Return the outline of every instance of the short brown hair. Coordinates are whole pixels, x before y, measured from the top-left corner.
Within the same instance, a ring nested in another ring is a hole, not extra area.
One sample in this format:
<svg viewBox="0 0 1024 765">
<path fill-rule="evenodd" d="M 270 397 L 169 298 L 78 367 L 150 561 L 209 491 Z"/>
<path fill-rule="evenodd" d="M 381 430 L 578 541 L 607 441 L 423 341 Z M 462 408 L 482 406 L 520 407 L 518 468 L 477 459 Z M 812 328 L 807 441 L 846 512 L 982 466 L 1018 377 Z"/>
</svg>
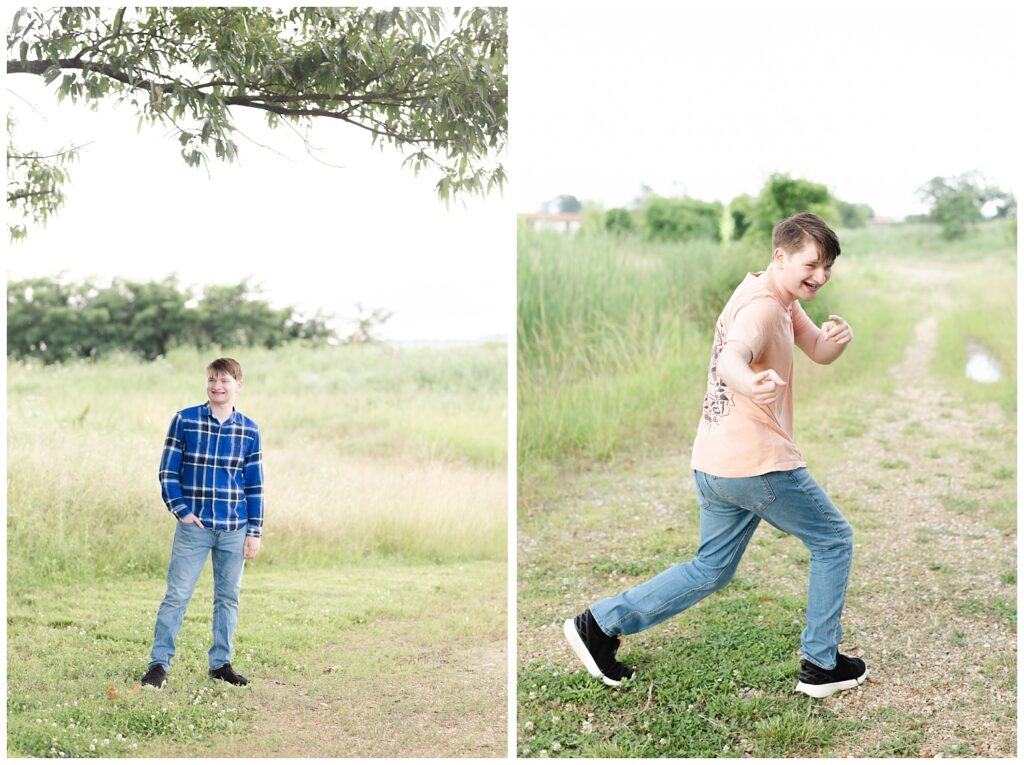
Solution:
<svg viewBox="0 0 1024 765">
<path fill-rule="evenodd" d="M 238 361 L 234 359 L 225 357 L 216 359 L 207 366 L 207 373 L 214 372 L 218 374 L 222 373 L 226 373 L 237 380 L 242 380 L 242 369 Z"/>
<path fill-rule="evenodd" d="M 796 252 L 810 239 L 816 243 L 820 260 L 830 267 L 841 252 L 838 237 L 822 218 L 810 212 L 800 212 L 777 223 L 773 230 L 772 239 L 772 249 L 781 248 L 788 253 Z"/>
</svg>

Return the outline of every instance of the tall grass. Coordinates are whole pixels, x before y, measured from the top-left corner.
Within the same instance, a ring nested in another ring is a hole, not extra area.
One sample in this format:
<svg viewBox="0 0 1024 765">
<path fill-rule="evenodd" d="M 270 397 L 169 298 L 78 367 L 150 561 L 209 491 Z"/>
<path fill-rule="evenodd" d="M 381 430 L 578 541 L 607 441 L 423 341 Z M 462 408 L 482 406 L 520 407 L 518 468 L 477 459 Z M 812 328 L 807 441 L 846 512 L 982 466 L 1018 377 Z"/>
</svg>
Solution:
<svg viewBox="0 0 1024 765">
<path fill-rule="evenodd" d="M 546 463 L 569 457 L 604 459 L 652 427 L 679 427 L 679 410 L 692 414 L 692 395 L 706 375 L 709 344 L 715 317 L 734 287 L 747 271 L 763 266 L 757 253 L 744 246 L 723 246 L 708 242 L 674 245 L 603 234 L 584 234 L 574 237 L 522 228 L 519 233 L 518 284 L 518 385 L 519 461 L 521 478 Z"/>
<path fill-rule="evenodd" d="M 503 559 L 506 534 L 506 348 L 501 346 L 438 350 L 365 346 L 328 349 L 225 350 L 242 362 L 246 380 L 237 407 L 259 423 L 264 437 L 266 484 L 266 533 L 261 558 L 263 565 L 328 563 L 384 554 L 417 560 Z M 125 357 L 47 367 L 34 363 L 10 363 L 8 369 L 8 566 L 11 583 L 165 571 L 171 519 L 160 499 L 156 473 L 166 429 L 175 410 L 205 401 L 205 354 L 183 348 L 152 364 Z"/>
</svg>

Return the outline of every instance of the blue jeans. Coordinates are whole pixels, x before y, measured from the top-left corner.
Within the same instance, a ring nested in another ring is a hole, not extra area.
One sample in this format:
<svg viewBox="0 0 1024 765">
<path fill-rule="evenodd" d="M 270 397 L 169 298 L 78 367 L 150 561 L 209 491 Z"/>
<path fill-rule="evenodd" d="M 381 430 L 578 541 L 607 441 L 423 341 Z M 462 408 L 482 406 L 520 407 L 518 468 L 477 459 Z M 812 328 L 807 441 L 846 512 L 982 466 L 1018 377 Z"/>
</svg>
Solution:
<svg viewBox="0 0 1024 765">
<path fill-rule="evenodd" d="M 149 667 L 160 664 L 169 670 L 175 651 L 175 642 L 197 581 L 208 556 L 212 550 L 214 587 L 212 632 L 213 644 L 208 654 L 209 668 L 216 669 L 229 662 L 232 656 L 232 639 L 237 623 L 239 596 L 244 565 L 243 548 L 246 531 L 245 525 L 234 531 L 218 531 L 178 522 L 175 532 L 167 578 L 166 594 L 158 610 Z"/>
<path fill-rule="evenodd" d="M 694 470 L 698 500 L 701 508 L 700 543 L 695 559 L 673 566 L 643 584 L 592 605 L 591 610 L 599 626 L 607 635 L 636 634 L 682 611 L 728 583 L 734 575 L 743 552 L 762 518 L 778 529 L 797 536 L 810 551 L 810 570 L 807 603 L 807 625 L 802 635 L 801 649 L 805 658 L 824 669 L 835 668 L 837 648 L 842 638 L 841 621 L 853 551 L 852 529 L 805 467 L 744 478 L 722 478 Z"/>
</svg>

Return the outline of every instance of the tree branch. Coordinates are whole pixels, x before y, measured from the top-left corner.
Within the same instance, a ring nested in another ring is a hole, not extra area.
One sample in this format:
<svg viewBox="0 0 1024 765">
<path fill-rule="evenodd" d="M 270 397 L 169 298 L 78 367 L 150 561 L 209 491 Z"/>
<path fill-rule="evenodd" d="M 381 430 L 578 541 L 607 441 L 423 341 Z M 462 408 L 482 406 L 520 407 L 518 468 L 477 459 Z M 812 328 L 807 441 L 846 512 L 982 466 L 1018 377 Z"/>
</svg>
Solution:
<svg viewBox="0 0 1024 765">
<path fill-rule="evenodd" d="M 7 157 L 9 159 L 47 159 L 61 156 L 72 153 L 95 142 L 95 141 L 87 142 L 89 143 L 73 146 L 68 149 L 60 151 L 56 153 L 47 155 L 33 155 L 35 154 L 26 155 L 12 154 L 8 152 Z"/>
<path fill-rule="evenodd" d="M 51 189 L 39 191 L 20 191 L 7 194 L 7 200 L 9 204 L 21 199 L 39 196 L 45 196 L 57 193 L 56 188 L 51 188 Z"/>
</svg>

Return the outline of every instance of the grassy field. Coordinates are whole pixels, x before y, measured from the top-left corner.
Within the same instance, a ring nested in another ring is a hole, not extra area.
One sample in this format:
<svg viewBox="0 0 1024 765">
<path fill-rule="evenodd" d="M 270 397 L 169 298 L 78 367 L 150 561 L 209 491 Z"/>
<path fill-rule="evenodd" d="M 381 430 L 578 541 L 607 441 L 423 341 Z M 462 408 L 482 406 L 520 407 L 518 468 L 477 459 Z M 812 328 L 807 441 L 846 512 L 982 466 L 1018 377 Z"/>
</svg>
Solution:
<svg viewBox="0 0 1024 765">
<path fill-rule="evenodd" d="M 794 693 L 809 557 L 800 542 L 765 526 L 758 531 L 732 584 L 673 620 L 623 640 L 623 660 L 641 668 L 637 681 L 616 690 L 605 688 L 584 674 L 561 638 L 561 621 L 596 600 L 644 580 L 695 554 L 700 527 L 687 463 L 704 389 L 712 317 L 685 306 L 664 309 L 693 320 L 697 345 L 676 344 L 681 358 L 663 359 L 636 348 L 617 359 L 595 351 L 585 386 L 602 387 L 611 402 L 643 394 L 643 401 L 622 403 L 642 415 L 603 423 L 590 432 L 612 434 L 601 454 L 551 434 L 572 431 L 575 409 L 569 405 L 545 418 L 523 419 L 536 398 L 558 397 L 548 379 L 570 389 L 578 383 L 573 368 L 523 367 L 544 354 L 522 347 L 546 333 L 519 334 L 520 424 L 553 432 L 520 434 L 522 443 L 554 442 L 564 446 L 521 460 L 519 494 L 518 751 L 521 756 L 1012 756 L 1016 749 L 1016 677 L 1015 258 L 1002 223 L 981 227 L 967 243 L 944 243 L 930 226 L 900 226 L 839 233 L 843 248 L 832 281 L 815 300 L 813 316 L 840 313 L 854 326 L 855 342 L 834 366 L 816 366 L 798 354 L 796 380 L 796 438 L 813 472 L 855 528 L 854 568 L 847 602 L 844 650 L 867 658 L 874 680 L 859 691 L 818 702 Z M 581 300 L 590 249 L 648 254 L 652 260 L 679 258 L 699 271 L 711 256 L 686 247 L 647 251 L 641 242 L 610 239 L 591 247 L 565 239 L 581 277 L 544 285 L 546 302 Z M 1002 364 L 1004 379 L 984 386 L 964 379 L 966 341 L 984 345 Z M 565 323 L 546 332 L 587 358 L 589 337 Z M 520 259 L 538 258 L 560 246 L 546 236 L 521 248 Z M 623 257 L 608 283 L 635 279 Z M 629 383 L 637 377 L 663 381 L 640 389 Z M 629 326 L 628 307 L 608 322 Z M 647 286 L 667 290 L 659 278 Z"/>
<path fill-rule="evenodd" d="M 506 349 L 502 346 L 436 350 L 370 347 L 224 351 L 242 361 L 246 385 L 236 405 L 260 424 L 265 441 L 266 517 L 263 548 L 246 567 L 234 664 L 255 682 L 247 689 L 224 688 L 204 675 L 210 622 L 211 583 L 208 565 L 185 621 L 168 687 L 160 694 L 134 692 L 146 662 L 175 526 L 160 499 L 156 472 L 164 436 L 174 410 L 205 401 L 205 354 L 180 349 L 151 364 L 124 357 L 52 367 L 12 362 L 8 374 L 8 753 L 15 756 L 168 756 L 249 754 L 407 756 L 505 753 L 506 516 Z"/>
</svg>

